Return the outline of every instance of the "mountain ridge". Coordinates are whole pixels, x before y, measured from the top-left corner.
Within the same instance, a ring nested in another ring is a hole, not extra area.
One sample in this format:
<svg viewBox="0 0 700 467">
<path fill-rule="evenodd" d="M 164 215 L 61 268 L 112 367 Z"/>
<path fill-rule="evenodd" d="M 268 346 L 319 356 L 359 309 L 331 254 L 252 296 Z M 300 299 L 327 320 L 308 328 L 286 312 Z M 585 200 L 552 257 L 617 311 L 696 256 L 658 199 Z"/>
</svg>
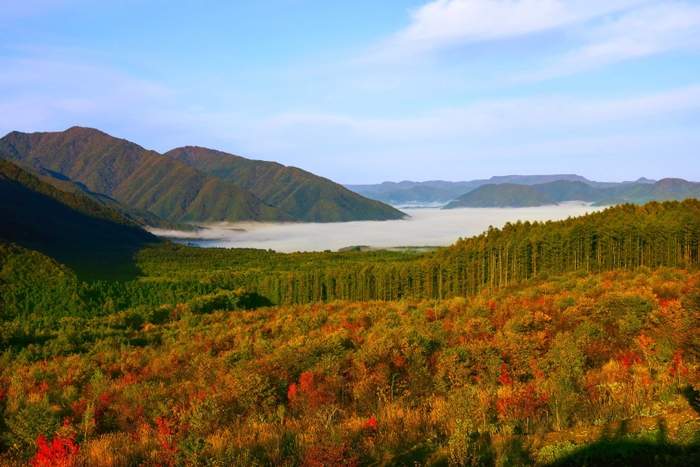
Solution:
<svg viewBox="0 0 700 467">
<path fill-rule="evenodd" d="M 642 204 L 652 201 L 681 201 L 687 198 L 700 198 L 700 184 L 679 179 L 661 179 L 654 184 L 644 183 L 634 183 L 605 188 L 596 188 L 579 181 L 560 180 L 537 185 L 493 184 L 483 185 L 461 196 L 444 206 L 443 209 L 451 209 L 463 207 L 531 207 L 557 204 L 561 202 L 574 201 L 590 202 L 600 206 L 629 203 Z"/>
<path fill-rule="evenodd" d="M 188 164 L 214 177 L 219 178 L 249 191 L 265 202 L 282 210 L 300 220 L 308 222 L 322 222 L 325 218 L 334 221 L 400 219 L 404 217 L 403 213 L 391 207 L 363 197 L 343 186 L 299 168 L 291 166 L 285 166 L 280 163 L 249 159 L 221 151 L 195 146 L 186 146 L 168 151 L 164 155 Z"/>
<path fill-rule="evenodd" d="M 554 190 L 564 190 L 568 192 L 567 196 L 554 195 L 555 202 L 578 200 L 609 205 L 629 202 L 640 204 L 650 201 L 680 200 L 698 195 L 695 187 L 700 184 L 680 179 L 669 178 L 656 181 L 643 177 L 634 181 L 612 182 L 596 182 L 574 174 L 557 174 L 553 175 L 524 175 L 494 176 L 489 179 L 455 182 L 436 180 L 421 182 L 406 181 L 398 182 L 387 182 L 371 185 L 344 185 L 363 195 L 395 205 L 428 204 L 447 205 L 456 201 L 461 197 L 486 185 L 501 185 L 505 183 L 513 185 L 538 186 L 540 194 Z M 502 207 L 512 206 L 491 200 L 487 205 L 495 204 Z M 446 199 L 445 190 L 453 195 L 453 200 Z M 523 195 L 527 192 L 527 196 L 538 196 L 529 190 L 524 190 Z M 561 182 L 578 184 L 564 187 Z M 435 195 L 428 195 L 434 187 Z M 517 190 L 511 186 L 508 190 Z"/>
<path fill-rule="evenodd" d="M 174 157 L 167 156 L 92 128 L 74 127 L 62 132 L 27 133 L 11 132 L 0 140 L 0 158 L 16 162 L 53 184 L 69 191 L 82 191 L 104 205 L 116 208 L 141 224 L 160 228 L 185 223 L 237 222 L 246 221 L 273 222 L 327 222 L 398 219 L 406 216 L 392 207 L 363 197 L 331 181 L 296 168 L 260 161 L 254 161 L 213 150 L 206 150 L 240 159 L 240 165 L 256 168 L 247 172 L 247 179 L 234 183 L 224 180 L 220 174 L 213 176 Z M 272 185 L 268 176 L 256 166 L 264 163 L 267 172 L 282 172 Z M 270 202 L 265 201 L 251 191 L 258 192 Z"/>
</svg>

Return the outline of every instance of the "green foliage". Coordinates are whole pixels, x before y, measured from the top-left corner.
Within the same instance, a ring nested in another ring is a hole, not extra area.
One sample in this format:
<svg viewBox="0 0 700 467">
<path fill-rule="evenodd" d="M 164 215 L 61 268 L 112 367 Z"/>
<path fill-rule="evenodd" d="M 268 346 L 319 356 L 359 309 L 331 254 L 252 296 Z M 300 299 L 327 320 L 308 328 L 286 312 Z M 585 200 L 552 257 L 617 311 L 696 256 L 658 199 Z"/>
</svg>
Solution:
<svg viewBox="0 0 700 467">
<path fill-rule="evenodd" d="M 561 180 L 545 183 L 530 185 L 524 185 L 508 183 L 483 185 L 460 196 L 445 207 L 448 209 L 462 207 L 521 207 L 549 205 L 569 201 L 582 201 L 593 202 L 603 206 L 628 203 L 643 204 L 652 201 L 660 202 L 674 200 L 680 201 L 690 198 L 700 198 L 700 184 L 678 179 L 663 179 L 653 184 L 639 183 L 626 183 L 611 187 L 597 188 L 580 181 Z"/>
<path fill-rule="evenodd" d="M 266 203 L 282 210 L 295 219 L 307 222 L 342 222 L 362 220 L 386 220 L 403 218 L 404 214 L 388 205 L 363 197 L 331 181 L 295 167 L 287 167 L 274 162 L 247 159 L 227 153 L 199 147 L 184 147 L 169 151 L 165 155 L 181 161 L 210 175 L 226 181 L 249 191 Z"/>
<path fill-rule="evenodd" d="M 145 210 L 164 220 L 176 222 L 267 221 L 293 221 L 294 217 L 276 208 L 268 205 L 244 189 L 210 176 L 187 165 L 124 140 L 118 139 L 93 129 L 75 127 L 61 133 L 27 133 L 12 132 L 0 140 L 0 158 L 35 163 L 72 181 L 84 184 L 90 191 L 111 197 L 123 204 L 139 210 Z"/>
<path fill-rule="evenodd" d="M 534 456 L 528 441 L 549 431 L 575 431 L 641 417 L 697 411 L 700 361 L 696 332 L 700 322 L 697 200 L 623 207 L 560 222 L 508 225 L 432 253 L 416 255 L 385 251 L 279 254 L 272 251 L 191 248 L 167 243 L 140 250 L 133 259 L 143 275 L 134 280 L 82 282 L 73 272 L 44 255 L 10 244 L 0 244 L 0 352 L 0 449 L 15 462 L 28 462 L 39 434 L 71 436 L 81 445 L 81 456 L 122 455 L 122 465 L 320 465 L 381 465 L 419 462 L 425 465 L 530 465 L 536 462 L 588 466 L 603 459 L 645 458 L 657 454 L 671 460 L 697 456 L 700 448 L 693 428 L 665 433 L 665 438 L 586 439 L 587 445 L 577 450 L 566 444 Z"/>
<path fill-rule="evenodd" d="M 466 207 L 527 207 L 549 205 L 557 204 L 554 198 L 548 194 L 539 192 L 534 186 L 505 183 L 504 184 L 496 185 L 491 184 L 483 185 L 459 197 L 445 206 L 444 209 L 450 209 Z"/>
</svg>

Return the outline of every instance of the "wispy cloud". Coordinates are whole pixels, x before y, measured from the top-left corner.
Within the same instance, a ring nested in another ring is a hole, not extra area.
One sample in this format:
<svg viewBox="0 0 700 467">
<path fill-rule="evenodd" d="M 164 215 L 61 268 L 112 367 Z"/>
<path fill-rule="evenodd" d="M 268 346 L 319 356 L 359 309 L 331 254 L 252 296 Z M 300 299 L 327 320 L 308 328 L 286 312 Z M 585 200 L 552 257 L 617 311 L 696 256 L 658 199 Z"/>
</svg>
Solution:
<svg viewBox="0 0 700 467">
<path fill-rule="evenodd" d="M 554 57 L 551 64 L 538 71 L 523 74 L 521 78 L 536 80 L 568 75 L 630 59 L 679 50 L 700 50 L 700 5 L 687 3 L 671 2 L 663 2 L 631 10 L 614 18 L 609 18 L 597 24 L 590 25 L 580 32 L 583 45 L 574 48 L 562 56 Z"/>
<path fill-rule="evenodd" d="M 396 39 L 407 46 L 423 49 L 465 43 L 506 38 L 545 31 L 587 21 L 600 16 L 620 11 L 641 4 L 648 3 L 648 0 L 521 0 L 436 0 L 419 8 L 411 13 L 412 22 L 406 29 L 398 33 Z"/>
<path fill-rule="evenodd" d="M 536 47 L 530 52 L 524 49 L 521 58 L 532 71 L 520 71 L 509 77 L 501 77 L 504 83 L 540 80 L 569 75 L 630 59 L 677 50 L 700 50 L 700 6 L 696 2 L 668 0 L 434 0 L 411 12 L 409 25 L 384 42 L 368 56 L 372 63 L 429 56 L 447 49 L 507 40 L 520 40 L 538 33 L 558 31 L 558 39 L 553 41 L 548 54 Z"/>
</svg>

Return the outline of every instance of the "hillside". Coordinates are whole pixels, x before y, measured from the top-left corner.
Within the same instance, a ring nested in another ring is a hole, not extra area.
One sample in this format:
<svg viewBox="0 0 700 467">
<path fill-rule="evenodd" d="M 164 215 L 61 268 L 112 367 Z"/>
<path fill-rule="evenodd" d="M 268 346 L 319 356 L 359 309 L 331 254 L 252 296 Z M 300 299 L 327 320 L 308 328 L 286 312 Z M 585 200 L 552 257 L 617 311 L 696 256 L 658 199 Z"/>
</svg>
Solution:
<svg viewBox="0 0 700 467">
<path fill-rule="evenodd" d="M 295 167 L 288 167 L 278 163 L 249 159 L 210 149 L 189 146 L 168 151 L 164 155 L 185 163 L 206 173 L 249 191 L 269 205 L 274 206 L 297 219 L 307 222 L 337 222 L 361 220 L 386 220 L 403 218 L 404 214 L 391 207 L 376 201 L 365 198 L 331 181 Z"/>
<path fill-rule="evenodd" d="M 549 205 L 556 204 L 556 202 L 550 195 L 542 193 L 532 186 L 505 183 L 498 185 L 484 185 L 459 197 L 455 200 L 443 207 L 443 209 L 450 209 L 466 207 L 525 207 Z"/>
<path fill-rule="evenodd" d="M 294 217 L 266 204 L 244 189 L 210 176 L 191 167 L 122 139 L 115 138 L 97 130 L 74 127 L 64 132 L 54 133 L 28 133 L 12 132 L 0 140 L 0 158 L 25 162 L 42 169 L 58 173 L 72 182 L 83 184 L 87 190 L 108 196 L 121 203 L 140 210 L 145 210 L 159 218 L 174 222 L 266 221 L 293 221 Z"/>
<path fill-rule="evenodd" d="M 117 212 L 81 195 L 61 191 L 26 172 L 10 162 L 0 159 L 0 238 L 39 251 L 81 271 L 94 268 L 112 270 L 116 273 L 135 273 L 132 257 L 135 252 L 149 244 L 161 242 L 160 240 Z"/>
<path fill-rule="evenodd" d="M 618 187 L 602 190 L 607 196 L 619 198 L 638 204 L 643 204 L 650 201 L 670 201 L 675 200 L 679 201 L 688 198 L 700 198 L 700 183 L 689 182 L 685 180 L 672 178 L 666 178 L 652 184 L 638 184 Z"/>
<path fill-rule="evenodd" d="M 61 191 L 81 195 L 88 198 L 96 203 L 116 211 L 123 216 L 140 225 L 167 230 L 192 230 L 196 228 L 191 224 L 172 222 L 161 219 L 152 213 L 144 209 L 135 208 L 122 203 L 104 194 L 94 192 L 89 190 L 85 185 L 78 182 L 72 182 L 66 177 L 56 172 L 25 162 L 13 159 L 13 163 L 25 171 Z"/>
<path fill-rule="evenodd" d="M 297 466 L 490 466 L 697 465 L 700 460 L 700 348 L 697 332 L 700 321 L 700 280 L 697 234 L 700 223 L 700 201 L 627 205 L 560 222 L 508 224 L 424 256 L 377 252 L 279 254 L 266 250 L 201 249 L 165 244 L 143 250 L 136 258 L 146 277 L 133 281 L 80 284 L 68 270 L 37 253 L 0 243 L 0 329 L 2 416 L 0 427 L 0 463 L 11 467 L 29 465 L 144 466 L 166 465 Z M 255 284 L 272 292 L 274 300 L 250 302 Z"/>
</svg>

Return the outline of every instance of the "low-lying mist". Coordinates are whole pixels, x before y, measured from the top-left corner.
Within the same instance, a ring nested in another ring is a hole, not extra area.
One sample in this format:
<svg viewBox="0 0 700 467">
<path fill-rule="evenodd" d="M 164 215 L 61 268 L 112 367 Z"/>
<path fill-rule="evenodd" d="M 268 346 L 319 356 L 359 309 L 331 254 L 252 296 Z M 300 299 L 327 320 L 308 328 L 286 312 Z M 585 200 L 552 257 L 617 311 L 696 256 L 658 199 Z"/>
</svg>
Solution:
<svg viewBox="0 0 700 467">
<path fill-rule="evenodd" d="M 569 202 L 560 205 L 530 208 L 466 208 L 449 210 L 429 209 L 413 209 L 404 211 L 412 217 L 405 220 L 334 223 L 297 223 L 275 224 L 245 223 L 208 225 L 198 232 L 167 231 L 155 229 L 150 230 L 155 234 L 182 243 L 192 243 L 204 247 L 249 248 L 271 249 L 282 252 L 337 250 L 348 246 L 365 245 L 377 248 L 408 246 L 447 246 L 454 243 L 459 237 L 468 237 L 480 234 L 491 226 L 501 228 L 506 222 L 560 220 L 572 216 L 577 216 L 603 209 L 579 202 Z"/>
</svg>

